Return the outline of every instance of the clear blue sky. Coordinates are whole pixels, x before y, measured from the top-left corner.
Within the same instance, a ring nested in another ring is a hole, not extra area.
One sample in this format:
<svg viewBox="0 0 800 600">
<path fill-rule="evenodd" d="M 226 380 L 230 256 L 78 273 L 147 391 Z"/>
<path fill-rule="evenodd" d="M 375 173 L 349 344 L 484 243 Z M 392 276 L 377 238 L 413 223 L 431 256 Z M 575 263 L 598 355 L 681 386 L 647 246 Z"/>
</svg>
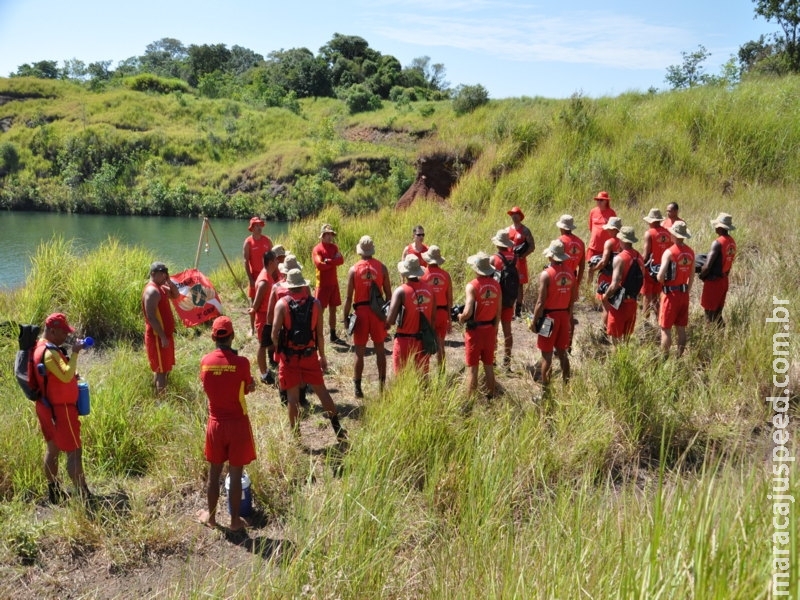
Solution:
<svg viewBox="0 0 800 600">
<path fill-rule="evenodd" d="M 755 18 L 752 0 L 674 0 L 667 2 L 621 0 L 541 2 L 522 0 L 315 0 L 274 1 L 146 0 L 115 2 L 105 0 L 0 0 L 0 76 L 6 76 L 23 63 L 77 58 L 87 63 L 112 59 L 112 66 L 129 57 L 143 54 L 148 43 L 170 36 L 185 44 L 238 44 L 266 56 L 270 51 L 304 46 L 315 53 L 337 33 L 361 36 L 377 51 L 395 56 L 405 67 L 416 57 L 429 55 L 432 63 L 444 63 L 450 84 L 482 84 L 493 98 L 526 96 L 567 97 L 576 92 L 596 97 L 655 87 L 664 90 L 667 66 L 682 63 L 681 51 L 692 52 L 702 43 L 712 55 L 705 64 L 707 73 L 718 74 L 720 66 L 746 42 L 780 30 L 776 24 Z"/>
</svg>

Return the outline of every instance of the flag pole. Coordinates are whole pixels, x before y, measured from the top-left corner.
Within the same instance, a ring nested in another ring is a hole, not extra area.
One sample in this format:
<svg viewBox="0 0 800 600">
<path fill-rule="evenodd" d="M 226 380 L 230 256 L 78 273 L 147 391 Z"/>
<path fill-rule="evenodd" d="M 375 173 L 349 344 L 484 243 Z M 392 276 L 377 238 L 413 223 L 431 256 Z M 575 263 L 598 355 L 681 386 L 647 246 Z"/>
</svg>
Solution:
<svg viewBox="0 0 800 600">
<path fill-rule="evenodd" d="M 243 289 L 221 245 L 207 217 L 204 220 L 204 224 L 208 229 L 211 233 L 227 265 L 238 288 L 242 294 L 245 300 L 249 305 L 250 301 Z"/>
<path fill-rule="evenodd" d="M 208 218 L 204 216 L 203 221 L 201 228 L 200 237 L 198 243 L 194 265 L 194 269 L 198 268 L 200 254 L 204 235 L 209 224 Z"/>
</svg>

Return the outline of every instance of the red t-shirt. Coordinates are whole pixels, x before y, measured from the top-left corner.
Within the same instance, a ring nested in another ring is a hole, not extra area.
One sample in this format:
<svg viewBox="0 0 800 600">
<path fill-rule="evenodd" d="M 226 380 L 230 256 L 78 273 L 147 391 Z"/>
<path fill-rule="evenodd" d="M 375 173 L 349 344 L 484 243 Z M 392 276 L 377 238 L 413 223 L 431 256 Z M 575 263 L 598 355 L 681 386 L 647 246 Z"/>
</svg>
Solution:
<svg viewBox="0 0 800 600">
<path fill-rule="evenodd" d="M 565 263 L 572 271 L 576 273 L 578 272 L 580 263 L 585 259 L 585 243 L 577 236 L 570 232 L 571 233 L 562 234 L 559 239 L 561 240 L 564 245 L 565 252 L 570 258 Z"/>
<path fill-rule="evenodd" d="M 249 258 L 248 262 L 250 269 L 250 275 L 256 276 L 264 269 L 263 258 L 264 254 L 272 249 L 272 243 L 269 237 L 262 235 L 256 241 L 252 235 L 246 238 L 245 245 L 249 247 Z"/>
<path fill-rule="evenodd" d="M 681 245 L 673 244 L 669 249 L 672 260 L 676 264 L 675 279 L 663 281 L 665 286 L 677 286 L 687 284 L 694 269 L 695 257 L 694 251 L 686 244 Z"/>
<path fill-rule="evenodd" d="M 374 282 L 383 294 L 384 276 L 383 264 L 375 258 L 368 258 L 361 260 L 354 265 L 354 281 L 353 304 L 369 303 L 372 283 Z"/>
<path fill-rule="evenodd" d="M 447 297 L 451 282 L 450 275 L 438 265 L 428 265 L 426 273 L 421 280 L 428 284 L 433 291 L 435 307 L 447 309 Z"/>
<path fill-rule="evenodd" d="M 603 209 L 597 206 L 590 211 L 588 224 L 590 232 L 590 239 L 587 248 L 587 258 L 594 255 L 602 254 L 605 241 L 611 237 L 612 233 L 608 230 L 603 229 L 603 225 L 607 223 L 610 218 L 616 216 L 615 211 L 611 207 Z"/>
<path fill-rule="evenodd" d="M 396 328 L 397 333 L 408 334 L 418 334 L 420 329 L 420 324 L 419 313 L 425 314 L 429 322 L 433 325 L 434 305 L 434 295 L 432 290 L 425 282 L 410 280 L 403 285 L 404 299 L 403 303 L 404 309 L 403 323 Z"/>
<path fill-rule="evenodd" d="M 239 356 L 229 348 L 218 348 L 204 356 L 201 360 L 200 378 L 205 392 L 208 398 L 209 417 L 219 421 L 239 419 L 247 415 L 247 409 L 244 396 L 248 393 L 247 388 L 253 381 L 251 373 L 249 360 L 245 357 Z"/>
<path fill-rule="evenodd" d="M 475 294 L 475 307 L 472 319 L 477 322 L 494 322 L 502 299 L 502 291 L 498 282 L 492 276 L 478 276 L 470 282 Z"/>
<path fill-rule="evenodd" d="M 572 296 L 572 289 L 575 282 L 575 274 L 563 263 L 555 263 L 547 267 L 546 271 L 549 277 L 549 283 L 547 293 L 544 304 L 544 310 L 562 310 L 569 307 Z"/>
<path fill-rule="evenodd" d="M 661 258 L 663 255 L 664 251 L 672 245 L 672 241 L 671 236 L 665 227 L 661 226 L 662 225 L 656 226 L 651 225 L 648 231 L 650 243 L 650 254 L 643 259 L 648 260 L 651 256 L 655 262 L 660 262 Z"/>
<path fill-rule="evenodd" d="M 336 244 L 330 243 L 320 242 L 312 249 L 312 257 L 316 270 L 316 288 L 327 286 L 338 286 L 337 267 L 343 264 L 344 260 Z"/>
<path fill-rule="evenodd" d="M 406 246 L 406 257 L 411 254 L 412 254 L 418 257 L 420 266 L 425 267 L 427 266 L 427 262 L 423 259 L 422 254 L 428 251 L 428 247 L 424 244 L 422 244 L 422 250 L 418 251 L 415 249 L 413 243 Z"/>
<path fill-rule="evenodd" d="M 145 287 L 151 286 L 157 289 L 160 294 L 156 314 L 166 335 L 169 336 L 173 334 L 175 330 L 175 325 L 174 316 L 170 305 L 169 290 L 169 286 L 159 286 L 150 280 Z M 150 323 L 146 317 L 147 313 L 142 301 L 142 308 L 145 315 L 146 328 L 145 331 L 146 335 L 155 335 Z"/>
</svg>

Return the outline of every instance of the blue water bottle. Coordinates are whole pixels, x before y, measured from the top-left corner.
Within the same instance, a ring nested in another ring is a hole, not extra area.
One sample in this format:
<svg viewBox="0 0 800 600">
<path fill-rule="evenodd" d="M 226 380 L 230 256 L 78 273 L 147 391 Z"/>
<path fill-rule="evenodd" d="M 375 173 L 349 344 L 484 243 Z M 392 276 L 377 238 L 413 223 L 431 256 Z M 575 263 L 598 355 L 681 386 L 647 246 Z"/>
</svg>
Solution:
<svg viewBox="0 0 800 600">
<path fill-rule="evenodd" d="M 77 410 L 79 416 L 85 416 L 90 414 L 90 396 L 88 383 L 84 380 L 78 380 L 78 391 Z"/>
</svg>

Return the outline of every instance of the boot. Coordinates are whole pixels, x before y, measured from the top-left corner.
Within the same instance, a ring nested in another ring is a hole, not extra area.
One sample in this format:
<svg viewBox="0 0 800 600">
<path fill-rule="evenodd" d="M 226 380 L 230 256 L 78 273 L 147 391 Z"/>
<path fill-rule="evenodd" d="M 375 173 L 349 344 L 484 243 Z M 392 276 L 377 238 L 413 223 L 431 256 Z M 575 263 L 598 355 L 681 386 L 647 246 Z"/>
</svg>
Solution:
<svg viewBox="0 0 800 600">
<path fill-rule="evenodd" d="M 330 419 L 332 427 L 336 435 L 338 441 L 344 441 L 348 439 L 347 431 L 342 427 L 340 423 L 337 415 L 331 415 Z"/>
<path fill-rule="evenodd" d="M 48 482 L 48 500 L 50 504 L 55 505 L 60 504 L 65 501 L 67 497 L 65 493 L 58 482 Z"/>
<path fill-rule="evenodd" d="M 354 392 L 355 398 L 360 399 L 364 398 L 364 395 L 361 386 L 361 379 L 357 380 L 353 379 L 355 394 Z"/>
</svg>

